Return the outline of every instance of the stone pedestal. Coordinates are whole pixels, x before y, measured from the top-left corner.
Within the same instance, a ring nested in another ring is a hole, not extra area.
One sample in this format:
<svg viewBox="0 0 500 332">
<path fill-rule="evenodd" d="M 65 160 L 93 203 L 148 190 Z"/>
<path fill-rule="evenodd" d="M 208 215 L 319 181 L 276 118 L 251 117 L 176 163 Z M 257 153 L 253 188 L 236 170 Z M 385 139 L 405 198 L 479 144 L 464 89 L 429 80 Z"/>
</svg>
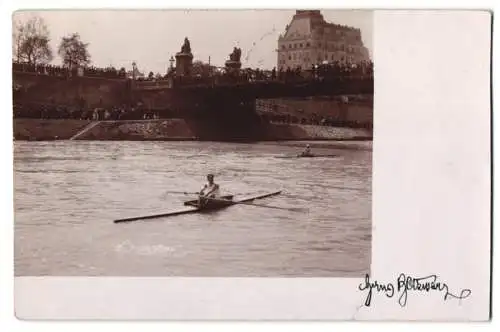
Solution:
<svg viewBox="0 0 500 332">
<path fill-rule="evenodd" d="M 176 61 L 176 76 L 190 76 L 192 71 L 192 65 L 193 57 L 192 53 L 191 53 L 180 52 L 175 55 Z"/>
<path fill-rule="evenodd" d="M 225 63 L 226 70 L 229 72 L 238 72 L 241 68 L 242 65 L 240 61 L 228 60 Z"/>
</svg>

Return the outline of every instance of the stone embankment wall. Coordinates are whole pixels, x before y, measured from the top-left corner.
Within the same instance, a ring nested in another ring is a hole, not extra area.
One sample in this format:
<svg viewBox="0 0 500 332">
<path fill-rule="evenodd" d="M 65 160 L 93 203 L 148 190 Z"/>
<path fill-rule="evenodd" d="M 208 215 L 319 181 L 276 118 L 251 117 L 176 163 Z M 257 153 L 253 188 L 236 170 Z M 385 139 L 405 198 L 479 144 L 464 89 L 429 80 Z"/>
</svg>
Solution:
<svg viewBox="0 0 500 332">
<path fill-rule="evenodd" d="M 276 99 L 263 99 L 257 100 L 257 112 L 286 115 L 290 115 L 300 119 L 304 118 L 309 119 L 314 116 L 319 119 L 324 118 L 330 118 L 336 120 L 340 120 L 362 124 L 373 124 L 373 96 L 369 95 L 361 95 L 357 96 L 344 97 L 344 102 L 342 97 L 320 97 Z"/>
<path fill-rule="evenodd" d="M 42 140 L 40 141 L 49 140 L 64 140 L 69 139 L 78 132 L 89 125 L 90 121 L 82 120 L 59 120 L 53 119 L 49 120 L 45 119 L 14 119 L 13 128 L 14 139 L 19 140 Z"/>
<path fill-rule="evenodd" d="M 80 105 L 81 102 L 87 108 L 119 106 L 127 102 L 130 97 L 127 88 L 127 82 L 124 80 L 116 80 L 99 78 L 79 77 L 73 77 L 69 78 L 56 76 L 39 75 L 30 73 L 14 73 L 13 78 L 13 86 L 18 88 L 14 96 L 14 102 L 32 102 L 44 104 L 69 105 Z"/>
<path fill-rule="evenodd" d="M 283 124 L 273 123 L 268 126 L 266 131 L 265 140 L 372 140 L 372 135 L 371 131 L 364 129 L 357 129 L 341 127 L 318 126 L 314 125 L 290 124 Z"/>
<path fill-rule="evenodd" d="M 197 138 L 191 127 L 183 119 L 162 119 L 164 120 L 109 121 L 102 121 L 96 126 L 90 129 L 90 130 L 77 138 L 81 140 L 196 140 Z"/>
<path fill-rule="evenodd" d="M 75 139 L 82 140 L 199 140 L 195 127 L 181 119 L 113 121 L 102 121 L 96 124 L 83 120 L 64 120 L 14 119 L 14 139 L 19 140 L 42 140 L 69 139 L 76 135 Z M 368 140 L 372 138 L 370 131 L 363 129 L 342 128 L 322 126 L 291 124 L 271 123 L 264 126 L 255 137 L 248 137 L 249 140 L 261 141 L 278 140 Z M 206 137 L 202 139 L 211 139 Z"/>
</svg>

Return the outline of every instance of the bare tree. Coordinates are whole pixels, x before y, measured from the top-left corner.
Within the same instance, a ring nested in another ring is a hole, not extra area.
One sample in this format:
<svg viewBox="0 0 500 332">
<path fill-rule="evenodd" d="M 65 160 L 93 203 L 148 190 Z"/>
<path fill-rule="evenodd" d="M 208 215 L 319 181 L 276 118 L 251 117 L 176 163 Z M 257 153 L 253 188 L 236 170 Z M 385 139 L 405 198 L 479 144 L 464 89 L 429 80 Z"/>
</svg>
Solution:
<svg viewBox="0 0 500 332">
<path fill-rule="evenodd" d="M 84 43 L 82 42 L 78 33 L 73 33 L 67 37 L 63 37 L 60 44 L 58 49 L 58 53 L 61 57 L 63 61 L 63 64 L 67 66 L 71 69 L 81 66 L 87 65 L 91 63 L 90 56 L 88 49 L 88 43 Z"/>
<path fill-rule="evenodd" d="M 49 63 L 53 58 L 52 50 L 50 44 L 49 31 L 42 17 L 34 16 L 25 22 L 18 21 L 14 21 L 13 32 L 13 55 L 17 62 L 26 62 L 33 65 L 41 63 Z"/>
<path fill-rule="evenodd" d="M 24 32 L 24 28 L 22 24 L 18 21 L 14 19 L 13 18 L 12 25 L 12 56 L 15 61 L 20 62 L 20 56 L 21 40 L 21 36 Z"/>
</svg>

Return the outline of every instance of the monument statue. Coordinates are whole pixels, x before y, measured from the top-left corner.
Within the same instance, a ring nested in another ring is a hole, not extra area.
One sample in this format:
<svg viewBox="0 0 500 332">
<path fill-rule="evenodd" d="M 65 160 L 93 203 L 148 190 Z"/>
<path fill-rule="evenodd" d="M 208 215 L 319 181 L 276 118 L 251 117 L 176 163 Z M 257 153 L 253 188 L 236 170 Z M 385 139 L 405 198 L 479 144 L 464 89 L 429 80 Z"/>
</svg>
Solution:
<svg viewBox="0 0 500 332">
<path fill-rule="evenodd" d="M 239 71 L 241 68 L 241 49 L 237 47 L 233 47 L 233 52 L 229 55 L 229 59 L 225 63 L 226 68 L 230 71 Z"/>
<path fill-rule="evenodd" d="M 175 76 L 191 76 L 192 66 L 193 55 L 191 52 L 191 48 L 189 38 L 185 37 L 183 45 L 181 47 L 181 51 L 175 54 L 175 71 L 172 67 L 172 72 L 175 72 Z M 171 64 L 173 64 L 173 59 L 171 59 Z"/>
<path fill-rule="evenodd" d="M 181 48 L 181 52 L 184 53 L 191 53 L 191 50 L 190 43 L 187 37 L 186 37 L 184 41 L 184 43 L 182 47 Z"/>
<path fill-rule="evenodd" d="M 233 52 L 229 55 L 230 61 L 240 62 L 241 56 L 241 49 L 236 47 L 234 47 Z"/>
</svg>

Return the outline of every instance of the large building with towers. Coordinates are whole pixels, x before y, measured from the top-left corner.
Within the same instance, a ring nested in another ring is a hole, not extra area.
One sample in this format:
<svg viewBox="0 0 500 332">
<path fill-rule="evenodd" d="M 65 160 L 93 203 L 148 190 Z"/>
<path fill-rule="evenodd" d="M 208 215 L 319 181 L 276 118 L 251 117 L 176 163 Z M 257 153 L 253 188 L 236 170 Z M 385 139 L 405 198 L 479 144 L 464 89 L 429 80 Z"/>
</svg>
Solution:
<svg viewBox="0 0 500 332">
<path fill-rule="evenodd" d="M 363 45 L 360 29 L 326 22 L 320 10 L 297 10 L 289 25 L 287 25 L 285 33 L 278 38 L 278 63 L 277 67 L 285 71 L 287 68 L 294 69 L 299 67 L 303 69 L 310 69 L 313 65 L 336 62 L 345 63 L 358 63 L 364 61 L 369 61 L 369 54 L 367 48 Z"/>
</svg>

